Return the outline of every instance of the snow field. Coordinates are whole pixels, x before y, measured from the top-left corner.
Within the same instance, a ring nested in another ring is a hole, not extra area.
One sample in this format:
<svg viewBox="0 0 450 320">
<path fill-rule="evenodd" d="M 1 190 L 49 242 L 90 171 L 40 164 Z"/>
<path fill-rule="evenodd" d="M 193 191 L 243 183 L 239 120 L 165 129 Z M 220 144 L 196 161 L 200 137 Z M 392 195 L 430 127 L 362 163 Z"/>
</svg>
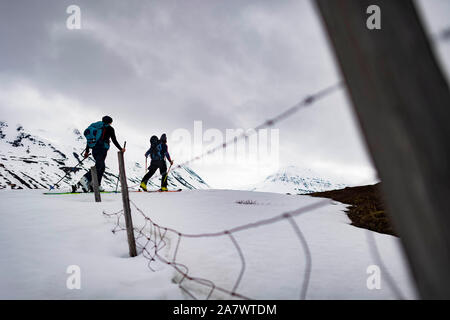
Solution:
<svg viewBox="0 0 450 320">
<path fill-rule="evenodd" d="M 150 271 L 147 260 L 142 255 L 129 259 L 126 232 L 110 233 L 115 224 L 115 218 L 106 218 L 101 212 L 113 213 L 122 209 L 121 194 L 102 194 L 102 203 L 95 203 L 91 194 L 55 196 L 44 196 L 41 190 L 27 191 L 1 191 L 0 246 L 2 253 L 0 257 L 0 299 L 181 299 L 190 298 L 174 282 L 180 280 L 180 275 L 170 266 L 155 261 L 151 265 L 155 272 Z M 312 267 L 306 299 L 397 299 L 382 273 L 381 290 L 369 290 L 366 285 L 368 265 L 377 264 L 371 255 L 367 241 L 367 231 L 349 225 L 350 221 L 344 213 L 345 205 L 327 200 L 327 205 L 296 217 L 295 221 L 307 240 L 312 259 Z M 222 190 L 198 190 L 167 194 L 130 193 L 131 200 L 148 216 L 158 224 L 188 234 L 218 232 L 271 217 L 323 200 L 310 197 L 258 192 Z M 254 299 L 299 299 L 306 269 L 305 252 L 291 225 L 285 219 L 275 223 L 234 233 L 245 259 L 245 271 L 236 292 Z M 232 241 L 227 235 L 214 238 L 181 238 L 176 261 L 189 267 L 189 276 L 207 279 L 228 290 L 234 287 L 242 267 L 241 259 Z M 374 233 L 378 248 L 388 271 L 406 298 L 417 298 L 397 238 Z M 70 290 L 65 286 L 68 275 L 65 271 L 69 265 L 78 265 L 81 269 L 82 290 Z M 198 298 L 206 298 L 210 288 L 185 280 L 182 285 Z M 160 253 L 170 260 L 173 255 L 178 238 L 173 234 L 168 234 L 167 245 Z M 132 205 L 132 216 L 135 228 L 143 225 L 144 221 Z M 212 299 L 232 298 L 215 290 Z M 237 204 L 239 200 L 253 200 L 256 204 Z"/>
</svg>

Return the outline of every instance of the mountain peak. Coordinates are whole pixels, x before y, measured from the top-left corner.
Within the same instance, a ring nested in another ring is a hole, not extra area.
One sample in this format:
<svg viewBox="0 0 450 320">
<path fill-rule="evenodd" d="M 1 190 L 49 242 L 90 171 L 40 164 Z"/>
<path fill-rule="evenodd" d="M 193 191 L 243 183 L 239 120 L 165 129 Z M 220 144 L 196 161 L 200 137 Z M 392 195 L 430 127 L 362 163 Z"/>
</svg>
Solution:
<svg viewBox="0 0 450 320">
<path fill-rule="evenodd" d="M 269 175 L 264 181 L 256 185 L 249 190 L 257 191 L 283 193 L 304 194 L 315 192 L 324 191 L 343 188 L 346 185 L 332 182 L 327 178 L 308 168 L 302 168 L 291 165 L 282 168 L 273 174 Z"/>
<path fill-rule="evenodd" d="M 0 189 L 8 188 L 15 189 L 47 189 L 60 179 L 64 177 L 57 188 L 63 188 L 70 189 L 70 185 L 77 183 L 83 174 L 95 163 L 91 156 L 83 162 L 80 154 L 86 145 L 85 140 L 78 129 L 70 128 L 62 138 L 66 142 L 50 142 L 46 139 L 28 132 L 23 126 L 19 125 L 15 128 L 8 128 L 6 121 L 0 121 Z M 187 167 L 171 170 L 168 177 L 168 185 L 173 188 L 192 189 L 205 189 L 209 187 L 197 174 Z M 130 186 L 138 186 L 143 175 L 143 165 L 133 159 L 128 159 L 126 163 L 126 171 Z M 118 175 L 116 170 L 107 167 L 102 183 L 105 188 L 116 189 Z M 159 187 L 159 175 L 155 175 L 153 179 L 149 181 L 149 186 L 155 189 Z M 52 137 L 51 133 L 46 133 Z"/>
</svg>

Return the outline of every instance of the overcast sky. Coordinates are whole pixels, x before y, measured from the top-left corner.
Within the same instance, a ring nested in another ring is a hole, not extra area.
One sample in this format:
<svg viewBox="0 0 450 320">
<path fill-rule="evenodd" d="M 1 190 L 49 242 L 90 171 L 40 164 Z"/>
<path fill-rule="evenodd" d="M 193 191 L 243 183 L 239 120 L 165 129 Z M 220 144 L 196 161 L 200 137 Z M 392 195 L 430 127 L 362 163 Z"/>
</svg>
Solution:
<svg viewBox="0 0 450 320">
<path fill-rule="evenodd" d="M 83 129 L 106 114 L 112 116 L 119 141 L 127 140 L 127 156 L 142 161 L 151 135 L 166 132 L 170 138 L 175 129 L 184 128 L 193 134 L 194 121 L 202 121 L 203 129 L 213 128 L 225 133 L 226 129 L 251 128 L 272 117 L 310 94 L 339 81 L 339 76 L 320 21 L 312 3 L 307 0 L 148 1 L 138 0 L 128 1 L 0 0 L 0 118 L 13 125 L 20 123 L 31 130 L 43 129 L 57 142 L 72 127 Z M 358 184 L 376 181 L 376 176 L 345 93 L 341 90 L 274 126 L 279 130 L 279 163 L 270 167 L 241 162 L 226 165 L 206 160 L 191 166 L 212 186 L 231 188 L 260 182 L 278 166 L 294 165 L 315 170 L 337 182 Z M 450 0 L 428 0 L 421 2 L 431 33 L 445 28 L 450 14 Z M 81 9 L 81 30 L 66 29 L 66 7 L 76 3 Z M 169 140 L 169 146 L 177 163 L 187 159 L 180 156 L 175 143 Z M 439 51 L 441 56 L 449 53 L 448 42 Z"/>
</svg>

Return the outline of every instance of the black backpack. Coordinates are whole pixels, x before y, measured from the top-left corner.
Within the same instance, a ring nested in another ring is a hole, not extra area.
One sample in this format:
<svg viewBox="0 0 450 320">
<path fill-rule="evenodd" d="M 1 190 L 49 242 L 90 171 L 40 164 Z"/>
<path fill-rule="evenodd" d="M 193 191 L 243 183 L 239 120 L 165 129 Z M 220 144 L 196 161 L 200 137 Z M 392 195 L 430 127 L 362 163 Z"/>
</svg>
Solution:
<svg viewBox="0 0 450 320">
<path fill-rule="evenodd" d="M 163 160 L 162 151 L 161 153 L 162 147 L 161 142 L 158 138 L 158 137 L 154 135 L 154 136 L 151 137 L 150 142 L 151 146 L 150 147 L 150 156 L 152 160 Z"/>
</svg>

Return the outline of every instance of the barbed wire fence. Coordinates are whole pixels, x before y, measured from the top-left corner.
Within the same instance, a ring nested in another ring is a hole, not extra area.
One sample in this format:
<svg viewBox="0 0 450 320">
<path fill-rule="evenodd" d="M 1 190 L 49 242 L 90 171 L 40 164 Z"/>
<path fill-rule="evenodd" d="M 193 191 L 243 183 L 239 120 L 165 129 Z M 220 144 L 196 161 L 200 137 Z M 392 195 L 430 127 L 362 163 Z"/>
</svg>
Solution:
<svg viewBox="0 0 450 320">
<path fill-rule="evenodd" d="M 194 234 L 188 234 L 158 224 L 141 210 L 134 202 L 130 200 L 133 207 L 145 221 L 142 226 L 133 228 L 136 242 L 140 254 L 148 260 L 149 270 L 156 271 L 152 266 L 157 260 L 162 263 L 173 268 L 181 277 L 177 284 L 181 290 L 193 299 L 199 299 L 194 293 L 184 285 L 188 280 L 208 289 L 204 299 L 210 299 L 216 290 L 233 298 L 246 299 L 253 299 L 237 291 L 246 270 L 246 262 L 243 250 L 234 236 L 235 233 L 265 225 L 277 223 L 283 220 L 288 222 L 295 234 L 303 250 L 304 255 L 305 267 L 299 298 L 306 299 L 312 270 L 312 256 L 308 242 L 294 218 L 329 204 L 331 200 L 321 201 L 289 212 L 285 212 L 271 218 L 236 227 L 218 232 Z M 240 259 L 241 267 L 239 274 L 232 287 L 226 288 L 217 285 L 211 280 L 191 275 L 189 267 L 177 261 L 181 240 L 185 238 L 211 238 L 228 237 L 232 243 Z M 343 83 L 339 82 L 306 97 L 302 100 L 276 116 L 267 120 L 250 130 L 228 141 L 186 161 L 175 167 L 180 168 L 201 159 L 240 141 L 247 138 L 258 130 L 272 126 L 280 121 L 292 116 L 299 111 L 332 94 L 343 87 Z M 383 273 L 387 275 L 387 282 L 392 292 L 397 299 L 405 299 L 383 262 L 373 235 L 368 235 L 366 239 L 370 255 L 379 267 Z M 115 218 L 115 225 L 112 231 L 114 233 L 127 230 L 123 223 L 125 211 L 121 210 L 114 213 L 102 212 L 106 217 Z M 174 236 L 176 240 L 173 256 L 169 258 L 162 253 L 167 244 Z"/>
<path fill-rule="evenodd" d="M 193 299 L 198 299 L 193 292 L 183 285 L 186 280 L 194 282 L 209 289 L 208 290 L 205 299 L 210 299 L 216 290 L 235 298 L 248 300 L 253 299 L 237 291 L 246 270 L 246 262 L 244 253 L 239 243 L 233 235 L 237 233 L 265 225 L 276 223 L 285 220 L 290 224 L 303 249 L 305 257 L 305 270 L 301 284 L 300 299 L 305 299 L 306 297 L 311 274 L 312 258 L 308 243 L 300 228 L 294 218 L 298 216 L 322 207 L 329 204 L 331 200 L 322 200 L 295 210 L 286 212 L 273 217 L 242 225 L 222 231 L 209 233 L 189 234 L 181 232 L 175 229 L 159 225 L 147 215 L 132 201 L 130 201 L 133 206 L 145 221 L 142 226 L 134 228 L 135 237 L 139 252 L 148 260 L 148 266 L 153 272 L 152 264 L 158 260 L 162 263 L 170 266 L 181 275 L 181 280 L 178 281 L 178 285 L 187 295 Z M 189 267 L 177 261 L 177 256 L 182 238 L 217 238 L 219 237 L 228 237 L 232 243 L 240 259 L 241 267 L 238 277 L 231 288 L 225 288 L 217 285 L 211 280 L 190 275 Z M 104 215 L 111 218 L 115 218 L 115 225 L 112 231 L 114 233 L 125 231 L 123 210 L 113 213 L 102 212 Z M 167 245 L 167 240 L 175 238 L 176 242 L 174 252 L 171 258 L 165 257 L 162 251 Z"/>
</svg>

